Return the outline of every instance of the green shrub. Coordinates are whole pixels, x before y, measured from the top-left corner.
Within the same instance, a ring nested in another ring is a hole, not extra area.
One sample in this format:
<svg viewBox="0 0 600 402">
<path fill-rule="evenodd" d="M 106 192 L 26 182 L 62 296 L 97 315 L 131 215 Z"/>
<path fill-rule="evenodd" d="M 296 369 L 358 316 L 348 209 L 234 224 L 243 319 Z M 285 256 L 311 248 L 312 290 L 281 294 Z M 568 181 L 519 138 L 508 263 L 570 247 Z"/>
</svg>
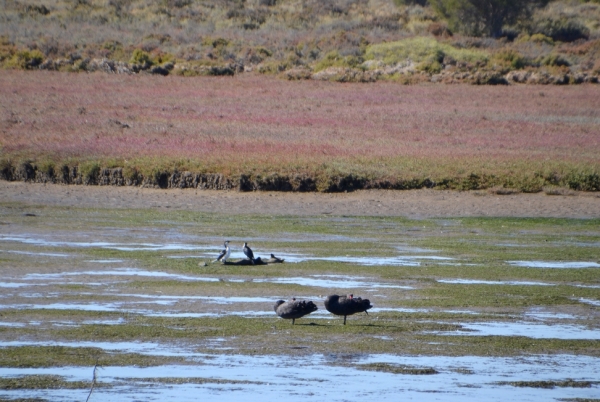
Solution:
<svg viewBox="0 0 600 402">
<path fill-rule="evenodd" d="M 141 49 L 135 49 L 130 59 L 130 63 L 140 65 L 146 67 L 146 68 L 152 66 L 154 63 L 150 55 L 146 52 Z"/>
<path fill-rule="evenodd" d="M 0 63 L 2 63 L 6 60 L 7 60 L 11 59 L 16 52 L 16 48 L 15 47 L 9 39 L 8 36 L 0 36 Z"/>
<path fill-rule="evenodd" d="M 561 55 L 557 54 L 549 54 L 547 55 L 542 57 L 540 61 L 541 66 L 542 65 L 549 66 L 555 66 L 559 67 L 564 66 L 568 67 L 572 64 L 565 58 Z"/>
<path fill-rule="evenodd" d="M 505 67 L 509 67 L 511 69 L 520 69 L 524 68 L 527 64 L 526 59 L 518 52 L 514 50 L 510 49 L 503 49 L 493 55 L 493 61 L 497 62 L 501 65 Z"/>
<path fill-rule="evenodd" d="M 596 172 L 573 172 L 567 175 L 566 181 L 569 187 L 574 190 L 585 191 L 600 191 L 600 175 Z"/>
<path fill-rule="evenodd" d="M 363 57 L 351 55 L 347 56 L 341 56 L 337 50 L 335 50 L 326 54 L 324 58 L 318 62 L 315 66 L 315 71 L 319 71 L 324 70 L 330 67 L 356 68 L 360 68 L 360 66 L 364 61 Z"/>
<path fill-rule="evenodd" d="M 257 71 L 261 74 L 278 74 L 284 71 L 289 67 L 286 63 L 279 61 L 274 60 L 272 61 L 263 62 L 259 67 Z"/>
<path fill-rule="evenodd" d="M 433 38 L 427 37 L 416 37 L 394 42 L 383 43 L 367 46 L 365 57 L 366 60 L 379 60 L 388 65 L 393 65 L 410 60 L 415 63 L 432 63 L 435 61 L 441 63 L 446 56 L 458 62 L 471 63 L 485 62 L 489 56 L 485 51 L 466 49 L 459 49 L 447 44 L 439 42 Z"/>
<path fill-rule="evenodd" d="M 554 41 L 571 42 L 580 39 L 589 39 L 589 29 L 579 22 L 575 20 L 564 18 L 558 19 L 551 19 L 545 18 L 534 22 L 533 26 L 531 29 L 533 34 L 542 34 L 553 39 Z"/>
<path fill-rule="evenodd" d="M 40 65 L 43 61 L 44 57 L 42 53 L 39 50 L 35 49 L 33 50 L 24 50 L 18 51 L 7 61 L 7 65 L 9 68 L 24 69 L 32 69 Z"/>
<path fill-rule="evenodd" d="M 440 51 L 437 51 L 426 60 L 422 62 L 417 66 L 417 70 L 425 72 L 431 74 L 437 74 L 441 72 L 443 68 L 442 64 L 444 57 L 444 53 Z"/>
<path fill-rule="evenodd" d="M 554 41 L 552 38 L 545 35 L 541 33 L 537 33 L 530 36 L 529 39 L 532 42 L 541 43 L 545 43 L 549 45 L 554 45 Z"/>
</svg>

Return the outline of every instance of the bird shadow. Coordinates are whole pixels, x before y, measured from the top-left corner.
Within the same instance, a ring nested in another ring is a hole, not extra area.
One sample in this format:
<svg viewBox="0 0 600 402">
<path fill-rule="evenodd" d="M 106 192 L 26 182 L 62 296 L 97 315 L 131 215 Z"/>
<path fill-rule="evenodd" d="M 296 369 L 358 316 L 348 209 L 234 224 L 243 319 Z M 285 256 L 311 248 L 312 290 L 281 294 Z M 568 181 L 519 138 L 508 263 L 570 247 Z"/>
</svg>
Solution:
<svg viewBox="0 0 600 402">
<path fill-rule="evenodd" d="M 293 325 L 296 326 L 315 326 L 324 327 L 332 325 L 330 324 L 320 324 L 312 322 L 308 323 L 297 323 Z"/>
</svg>

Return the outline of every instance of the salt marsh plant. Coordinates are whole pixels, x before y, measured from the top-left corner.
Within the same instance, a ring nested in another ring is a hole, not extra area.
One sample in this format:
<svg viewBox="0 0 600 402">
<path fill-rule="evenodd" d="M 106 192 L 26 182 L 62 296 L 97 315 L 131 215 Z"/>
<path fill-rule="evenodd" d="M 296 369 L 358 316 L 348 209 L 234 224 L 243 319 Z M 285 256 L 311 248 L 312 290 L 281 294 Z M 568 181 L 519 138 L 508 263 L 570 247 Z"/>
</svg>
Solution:
<svg viewBox="0 0 600 402">
<path fill-rule="evenodd" d="M 477 88 L 469 86 L 407 86 L 386 83 L 337 85 L 313 82 L 289 82 L 258 75 L 230 78 L 201 77 L 191 81 L 181 77 L 167 77 L 160 82 L 149 76 L 68 75 L 43 71 L 34 75 L 9 70 L 0 76 L 0 84 L 6 89 L 0 103 L 8 112 L 0 142 L 6 179 L 35 180 L 36 175 L 18 175 L 24 161 L 42 172 L 44 164 L 53 163 L 55 175 L 67 177 L 81 175 L 81 182 L 94 183 L 101 168 L 122 168 L 123 181 L 140 184 L 146 179 L 156 185 L 177 172 L 174 183 L 187 172 L 211 176 L 212 183 L 226 183 L 223 188 L 236 188 L 243 176 L 246 189 L 282 189 L 340 191 L 362 188 L 451 188 L 467 190 L 500 187 L 539 192 L 546 186 L 560 186 L 589 191 L 598 190 L 598 88 L 529 87 Z M 477 60 L 458 52 L 454 57 Z M 406 47 L 411 42 L 389 45 Z M 59 99 L 54 94 L 59 90 L 64 95 Z"/>
</svg>

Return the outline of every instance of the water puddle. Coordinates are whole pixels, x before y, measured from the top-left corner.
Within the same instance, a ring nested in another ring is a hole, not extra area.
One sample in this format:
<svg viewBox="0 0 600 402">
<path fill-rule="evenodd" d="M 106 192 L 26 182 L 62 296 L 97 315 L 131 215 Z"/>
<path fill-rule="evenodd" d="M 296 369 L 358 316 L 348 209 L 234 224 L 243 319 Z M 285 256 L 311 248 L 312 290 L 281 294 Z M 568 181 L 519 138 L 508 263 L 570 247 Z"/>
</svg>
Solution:
<svg viewBox="0 0 600 402">
<path fill-rule="evenodd" d="M 437 334 L 442 335 L 479 336 L 519 336 L 537 339 L 558 339 L 581 340 L 596 340 L 600 339 L 600 331 L 589 329 L 585 327 L 576 325 L 564 325 L 556 324 L 550 325 L 535 323 L 519 322 L 515 323 L 507 322 L 491 322 L 489 323 L 460 323 L 462 330 L 455 331 L 437 332 Z"/>
<path fill-rule="evenodd" d="M 20 251 L 12 250 L 0 250 L 0 253 L 4 252 L 5 253 L 34 256 L 47 257 L 54 257 L 63 258 L 70 257 L 73 255 L 62 253 L 58 253 L 36 252 Z"/>
<path fill-rule="evenodd" d="M 525 317 L 531 318 L 542 321 L 551 320 L 573 320 L 581 318 L 571 314 L 561 313 L 534 308 L 524 313 Z"/>
<path fill-rule="evenodd" d="M 6 327 L 21 328 L 26 326 L 28 324 L 22 323 L 16 323 L 4 322 L 0 322 L 0 327 Z"/>
<path fill-rule="evenodd" d="M 25 283 L 5 282 L 0 282 L 0 288 L 19 288 L 24 287 L 31 286 L 31 284 Z"/>
<path fill-rule="evenodd" d="M 369 313 L 386 312 L 414 313 L 442 313 L 453 314 L 476 315 L 480 315 L 481 313 L 473 311 L 467 310 L 443 310 L 435 309 L 417 308 L 419 309 L 411 308 L 383 308 L 373 307 L 375 308 L 369 309 Z"/>
<path fill-rule="evenodd" d="M 158 271 L 150 271 L 134 268 L 120 268 L 118 269 L 100 271 L 88 271 L 66 272 L 47 274 L 28 274 L 24 276 L 23 280 L 53 280 L 62 279 L 67 276 L 79 276 L 83 275 L 98 276 L 138 276 L 160 278 L 189 281 L 219 282 L 219 278 L 200 277 L 162 272 Z"/>
<path fill-rule="evenodd" d="M 453 284 L 472 284 L 495 285 L 504 285 L 527 286 L 556 286 L 553 284 L 541 282 L 521 281 L 492 281 L 486 280 L 464 279 L 440 279 L 436 281 L 440 283 Z"/>
<path fill-rule="evenodd" d="M 0 341 L 0 348 L 30 346 L 55 346 L 75 348 L 96 348 L 108 351 L 115 351 L 125 353 L 136 353 L 155 356 L 174 356 L 178 357 L 193 356 L 202 356 L 199 354 L 195 354 L 189 350 L 183 350 L 164 344 L 152 342 L 108 342 L 86 341 L 6 341 L 8 342 Z"/>
<path fill-rule="evenodd" d="M 533 268 L 543 268 L 566 269 L 595 268 L 600 268 L 600 264 L 595 262 L 562 262 L 540 261 L 507 261 L 510 265 L 522 267 Z"/>
<path fill-rule="evenodd" d="M 573 285 L 577 287 L 585 288 L 600 289 L 600 285 Z"/>
<path fill-rule="evenodd" d="M 503 402 L 507 400 L 532 401 L 573 398 L 590 399 L 597 398 L 598 387 L 576 388 L 557 387 L 550 389 L 515 387 L 503 384 L 512 381 L 561 381 L 567 378 L 582 381 L 597 381 L 600 377 L 600 359 L 595 357 L 566 355 L 541 355 L 510 358 L 463 356 L 459 357 L 432 356 L 360 355 L 254 356 L 232 355 L 195 355 L 196 364 L 186 365 L 168 365 L 153 367 L 126 366 L 122 367 L 106 366 L 98 370 L 98 380 L 113 386 L 95 388 L 91 400 L 132 401 L 163 401 L 232 400 L 257 401 L 284 400 L 293 402 L 367 400 L 384 399 L 462 402 L 479 401 Z M 91 381 L 92 367 L 52 367 L 48 368 L 0 368 L 0 376 L 6 378 L 34 375 L 59 375 L 70 381 Z M 1 397 L 42 398 L 59 402 L 86 399 L 89 390 L 21 390 L 0 392 Z M 379 363 L 408 367 L 432 367 L 438 374 L 426 375 L 394 374 L 389 372 L 367 371 L 366 365 Z M 141 345 L 113 345 L 110 350 L 133 350 L 143 353 L 149 348 L 161 346 L 149 344 Z"/>
<path fill-rule="evenodd" d="M 589 299 L 585 298 L 580 298 L 577 300 L 581 303 L 596 306 L 600 307 L 600 300 Z"/>
<path fill-rule="evenodd" d="M 343 262 L 366 266 L 420 266 L 421 264 L 420 260 L 448 261 L 453 259 L 448 257 L 432 256 L 422 255 L 424 256 L 407 256 L 385 257 L 357 257 L 347 256 L 325 257 L 321 257 L 307 258 L 313 260 L 317 260 L 337 262 Z"/>
<path fill-rule="evenodd" d="M 0 235 L 0 241 L 11 242 L 18 242 L 24 244 L 47 247 L 61 247 L 84 248 L 100 248 L 117 250 L 122 251 L 177 251 L 214 250 L 215 247 L 195 245 L 180 243 L 168 243 L 164 244 L 148 243 L 124 243 L 102 242 L 59 241 L 52 241 L 39 238 L 35 238 L 23 236 L 8 236 Z"/>
<path fill-rule="evenodd" d="M 405 289 L 409 290 L 415 288 L 408 286 L 397 285 L 391 284 L 387 284 L 375 282 L 370 282 L 367 278 L 361 277 L 354 277 L 330 275 L 313 275 L 310 277 L 299 277 L 258 279 L 254 279 L 253 282 L 263 283 L 294 284 L 313 287 L 345 289 L 360 288 L 386 288 Z"/>
<path fill-rule="evenodd" d="M 149 299 L 153 299 L 159 301 L 161 300 L 174 302 L 182 300 L 188 301 L 193 300 L 200 300 L 208 303 L 221 304 L 246 303 L 272 303 L 282 298 L 277 296 L 273 297 L 228 297 L 206 296 L 196 296 L 192 295 L 188 296 L 155 295 L 136 294 L 119 294 L 118 296 Z"/>
<path fill-rule="evenodd" d="M 24 304 L 4 305 L 0 305 L 0 309 L 31 310 L 72 310 L 98 312 L 112 312 L 135 313 L 144 314 L 149 312 L 145 310 L 131 310 L 125 309 L 122 302 L 103 303 L 101 302 L 95 302 L 91 303 L 61 303 L 39 304 Z"/>
<path fill-rule="evenodd" d="M 100 260 L 89 260 L 89 262 L 96 263 L 106 264 L 115 263 L 122 263 L 125 261 L 121 259 L 102 259 Z"/>
</svg>

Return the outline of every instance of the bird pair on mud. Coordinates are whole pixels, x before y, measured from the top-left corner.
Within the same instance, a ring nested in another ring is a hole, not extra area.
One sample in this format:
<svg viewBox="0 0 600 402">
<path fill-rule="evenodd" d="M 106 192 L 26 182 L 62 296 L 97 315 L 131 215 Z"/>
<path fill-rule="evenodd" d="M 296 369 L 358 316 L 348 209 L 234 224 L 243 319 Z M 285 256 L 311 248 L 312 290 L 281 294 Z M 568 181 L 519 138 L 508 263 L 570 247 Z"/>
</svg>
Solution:
<svg viewBox="0 0 600 402">
<path fill-rule="evenodd" d="M 351 294 L 346 296 L 330 295 L 324 301 L 325 308 L 331 313 L 335 315 L 344 316 L 344 325 L 346 325 L 346 317 L 357 313 L 364 312 L 368 315 L 367 310 L 373 307 L 368 299 L 363 299 L 359 297 L 355 297 Z M 300 318 L 317 310 L 317 306 L 311 301 L 298 301 L 294 298 L 288 301 L 278 300 L 274 306 L 274 310 L 279 317 L 286 319 L 292 319 L 292 324 L 295 324 L 295 319 Z"/>
<path fill-rule="evenodd" d="M 247 259 L 248 260 L 242 260 L 233 264 L 240 265 L 261 265 L 275 263 L 282 263 L 285 261 L 282 259 L 277 257 L 273 254 L 270 255 L 270 259 L 264 261 L 259 257 L 255 258 L 254 254 L 251 248 L 249 247 L 247 242 L 245 242 L 243 248 L 243 252 Z M 221 251 L 221 252 L 215 261 L 226 263 L 229 258 L 231 254 L 231 250 L 229 246 L 230 241 L 225 241 L 224 244 L 225 249 Z"/>
<path fill-rule="evenodd" d="M 230 241 L 225 241 L 224 244 L 225 249 L 221 251 L 221 252 L 217 258 L 216 261 L 227 262 L 227 260 L 230 256 L 231 252 L 231 250 L 229 246 Z M 243 252 L 246 256 L 251 262 L 253 265 L 255 262 L 254 255 L 252 250 L 251 249 L 247 244 L 247 242 L 245 242 L 243 248 Z"/>
</svg>

